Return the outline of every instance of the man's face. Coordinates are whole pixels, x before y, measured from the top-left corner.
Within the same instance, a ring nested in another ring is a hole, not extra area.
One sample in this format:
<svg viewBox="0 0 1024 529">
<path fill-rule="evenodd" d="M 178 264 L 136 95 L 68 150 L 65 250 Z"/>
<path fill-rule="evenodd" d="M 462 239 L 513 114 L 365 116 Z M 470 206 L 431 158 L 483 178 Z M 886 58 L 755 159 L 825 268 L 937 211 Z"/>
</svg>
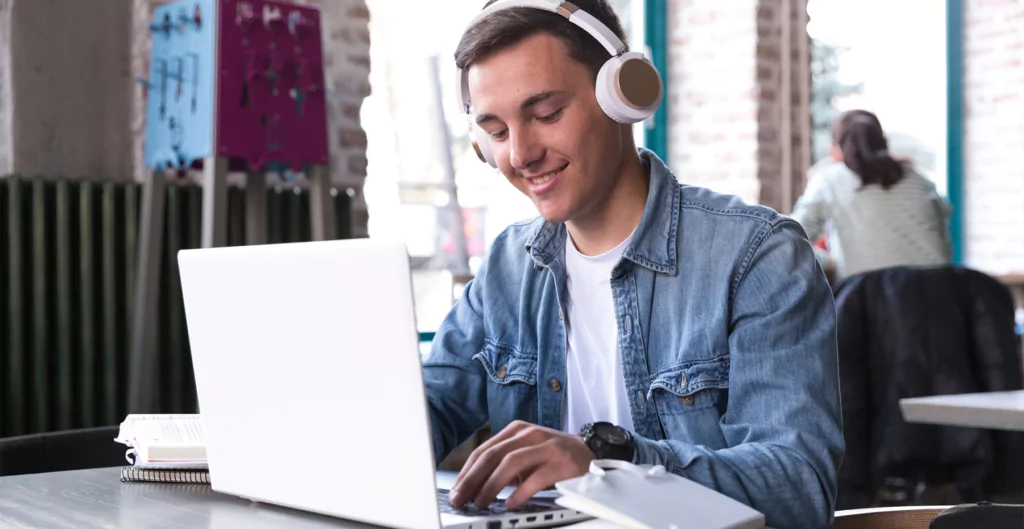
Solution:
<svg viewBox="0 0 1024 529">
<path fill-rule="evenodd" d="M 533 201 L 542 217 L 551 222 L 565 222 L 597 210 L 612 192 L 622 158 L 623 127 L 606 116 L 597 102 L 591 75 L 586 66 L 571 58 L 562 42 L 550 34 L 539 33 L 472 65 L 468 72 L 469 88 L 478 123 L 488 135 L 492 151 L 499 169 L 512 184 Z"/>
</svg>

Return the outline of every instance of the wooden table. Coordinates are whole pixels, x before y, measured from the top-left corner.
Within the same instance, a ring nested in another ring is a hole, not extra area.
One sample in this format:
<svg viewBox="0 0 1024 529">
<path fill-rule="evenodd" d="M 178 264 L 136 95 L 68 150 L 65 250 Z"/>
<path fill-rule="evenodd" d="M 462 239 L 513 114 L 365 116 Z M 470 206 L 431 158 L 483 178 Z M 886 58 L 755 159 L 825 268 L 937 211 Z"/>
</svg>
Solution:
<svg viewBox="0 0 1024 529">
<path fill-rule="evenodd" d="M 1004 284 L 1010 287 L 1024 287 L 1024 273 L 1013 273 L 995 276 L 995 278 Z"/>
<path fill-rule="evenodd" d="M 905 421 L 912 423 L 923 423 L 1018 431 L 1024 431 L 1024 391 L 1010 391 L 966 394 L 946 395 L 901 399 L 899 404 Z"/>
<path fill-rule="evenodd" d="M 835 520 L 830 529 L 927 529 L 936 515 L 949 508 L 949 506 L 910 506 L 908 507 L 895 507 L 873 508 L 839 511 L 835 513 Z"/>
<path fill-rule="evenodd" d="M 162 528 L 257 529 L 286 527 L 290 529 L 368 528 L 372 526 L 270 505 L 253 503 L 247 500 L 214 492 L 206 485 L 139 483 L 120 483 L 119 468 L 98 469 L 4 477 L 0 477 L 0 527 L 5 529 L 24 528 L 140 528 L 153 527 Z"/>
</svg>

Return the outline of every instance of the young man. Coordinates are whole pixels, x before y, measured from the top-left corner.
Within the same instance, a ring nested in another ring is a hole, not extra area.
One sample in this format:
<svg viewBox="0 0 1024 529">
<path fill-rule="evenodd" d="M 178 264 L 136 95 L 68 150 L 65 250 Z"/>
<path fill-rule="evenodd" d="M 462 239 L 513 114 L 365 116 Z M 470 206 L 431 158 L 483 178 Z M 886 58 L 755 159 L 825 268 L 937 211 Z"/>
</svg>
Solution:
<svg viewBox="0 0 1024 529">
<path fill-rule="evenodd" d="M 619 458 L 639 464 L 656 464 L 762 510 L 770 527 L 828 527 L 832 518 L 838 466 L 843 452 L 834 305 L 830 289 L 799 224 L 770 210 L 677 182 L 676 177 L 653 153 L 635 147 L 631 126 L 610 118 L 594 90 L 600 67 L 611 55 L 594 37 L 566 19 L 578 6 L 625 41 L 620 23 L 606 0 L 579 0 L 555 13 L 528 6 L 495 10 L 465 32 L 456 52 L 456 64 L 464 71 L 475 123 L 482 129 L 482 147 L 509 182 L 533 201 L 541 215 L 536 221 L 511 226 L 496 239 L 485 263 L 440 327 L 424 369 L 435 451 L 439 461 L 489 420 L 495 435 L 471 455 L 449 497 L 454 505 L 487 505 L 507 484 L 518 487 L 506 503 L 511 508 L 558 481 L 585 474 L 594 458 Z"/>
</svg>

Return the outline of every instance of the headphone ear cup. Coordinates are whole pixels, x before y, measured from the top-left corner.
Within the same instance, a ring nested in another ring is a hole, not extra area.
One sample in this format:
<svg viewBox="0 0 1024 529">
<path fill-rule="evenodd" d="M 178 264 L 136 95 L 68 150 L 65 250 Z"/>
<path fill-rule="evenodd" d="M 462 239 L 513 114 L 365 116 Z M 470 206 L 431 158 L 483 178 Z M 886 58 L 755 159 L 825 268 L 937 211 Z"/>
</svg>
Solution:
<svg viewBox="0 0 1024 529">
<path fill-rule="evenodd" d="M 612 85 L 614 73 L 618 66 L 617 58 L 612 58 L 605 62 L 598 74 L 595 86 L 595 93 L 599 105 L 607 116 L 617 122 L 622 123 L 629 123 L 618 109 L 619 105 L 612 93 Z"/>
<path fill-rule="evenodd" d="M 494 157 L 491 149 L 488 135 L 484 130 L 474 123 L 470 125 L 470 137 L 472 145 L 480 160 L 488 164 L 493 168 L 497 168 L 497 164 Z"/>
<path fill-rule="evenodd" d="M 631 124 L 645 120 L 656 112 L 663 100 L 663 86 L 661 76 L 655 67 L 645 60 L 640 52 L 630 52 L 621 56 L 612 58 L 605 62 L 597 76 L 595 91 L 599 105 L 610 118 L 620 123 Z"/>
</svg>

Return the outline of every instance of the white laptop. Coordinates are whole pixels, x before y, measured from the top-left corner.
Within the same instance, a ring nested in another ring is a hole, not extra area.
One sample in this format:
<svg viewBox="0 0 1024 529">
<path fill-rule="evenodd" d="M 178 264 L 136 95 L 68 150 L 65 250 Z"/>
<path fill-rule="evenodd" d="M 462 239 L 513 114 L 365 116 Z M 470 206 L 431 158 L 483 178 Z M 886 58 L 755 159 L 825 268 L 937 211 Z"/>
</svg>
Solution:
<svg viewBox="0 0 1024 529">
<path fill-rule="evenodd" d="M 586 518 L 580 513 L 557 506 L 551 498 L 538 497 L 516 512 L 505 512 L 500 501 L 486 508 L 452 509 L 437 482 L 415 321 L 408 256 L 404 244 L 366 239 L 180 251 L 178 258 L 188 330 L 213 489 L 231 495 L 372 524 L 407 529 L 513 529 L 561 524 Z"/>
</svg>

